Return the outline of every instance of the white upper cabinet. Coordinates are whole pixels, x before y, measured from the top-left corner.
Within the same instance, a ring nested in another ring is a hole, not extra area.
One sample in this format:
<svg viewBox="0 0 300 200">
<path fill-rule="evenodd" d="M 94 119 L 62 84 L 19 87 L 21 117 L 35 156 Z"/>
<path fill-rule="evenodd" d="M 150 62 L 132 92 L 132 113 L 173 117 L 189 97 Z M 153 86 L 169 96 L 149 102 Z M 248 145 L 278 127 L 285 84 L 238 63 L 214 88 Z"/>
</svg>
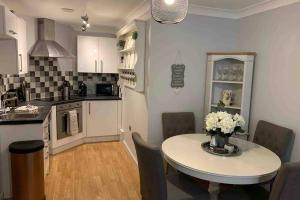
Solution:
<svg viewBox="0 0 300 200">
<path fill-rule="evenodd" d="M 26 30 L 26 22 L 22 18 L 18 18 L 17 21 L 17 29 L 18 33 L 17 36 L 18 54 L 18 72 L 22 74 L 23 73 L 27 73 L 28 71 L 28 64 L 27 45 L 27 40 L 26 35 L 27 37 Z"/>
<path fill-rule="evenodd" d="M 0 64 L 1 62 L 0 73 L 3 74 L 20 74 L 28 72 L 28 63 L 27 46 L 26 27 L 26 23 L 23 19 L 18 17 L 13 13 L 6 7 L 0 5 Z"/>
<path fill-rule="evenodd" d="M 102 37 L 104 38 L 99 38 L 99 49 L 100 69 L 100 73 L 118 73 L 118 67 L 117 69 L 118 63 L 118 52 L 116 46 L 116 39 L 114 38 L 106 38 Z"/>
<path fill-rule="evenodd" d="M 116 73 L 118 72 L 117 68 L 118 56 L 117 57 L 116 38 L 95 37 L 87 36 L 78 36 L 77 41 L 77 50 L 78 68 L 78 72 L 97 73 Z"/>
<path fill-rule="evenodd" d="M 18 33 L 17 28 L 17 16 L 13 13 L 6 7 L 4 6 L 0 6 L 0 32 L 1 38 L 17 38 Z"/>
<path fill-rule="evenodd" d="M 78 72 L 85 72 L 92 73 L 96 73 L 98 69 L 98 51 L 99 53 L 98 46 L 98 38 L 96 37 L 78 36 L 77 41 L 77 50 L 78 68 Z"/>
</svg>

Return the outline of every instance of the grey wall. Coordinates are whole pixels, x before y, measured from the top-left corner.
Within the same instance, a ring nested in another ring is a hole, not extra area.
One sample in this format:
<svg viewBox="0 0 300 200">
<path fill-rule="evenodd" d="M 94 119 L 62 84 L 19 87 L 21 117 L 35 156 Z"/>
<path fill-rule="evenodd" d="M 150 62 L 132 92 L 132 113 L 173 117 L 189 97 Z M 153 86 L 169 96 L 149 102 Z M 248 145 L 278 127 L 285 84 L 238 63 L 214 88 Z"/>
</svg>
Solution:
<svg viewBox="0 0 300 200">
<path fill-rule="evenodd" d="M 205 87 L 206 53 L 210 51 L 231 51 L 237 49 L 238 29 L 238 21 L 234 20 L 194 15 L 188 15 L 184 22 L 176 25 L 162 25 L 151 20 L 150 70 L 149 75 L 149 106 L 148 110 L 149 116 L 149 128 L 148 141 L 156 144 L 160 144 L 162 140 L 162 131 L 161 112 L 193 111 L 196 116 L 197 131 L 201 131 L 203 126 L 203 111 Z M 185 79 L 185 86 L 177 95 L 170 86 L 171 80 L 171 65 L 175 62 L 176 54 L 180 50 L 183 62 L 186 66 Z"/>
<path fill-rule="evenodd" d="M 296 134 L 296 139 L 293 152 L 292 161 L 300 161 L 300 96 L 300 25 L 299 21 L 300 17 L 300 3 L 292 5 L 241 19 L 240 22 L 240 39 L 239 41 L 240 49 L 247 51 L 253 51 L 257 52 L 256 64 L 255 68 L 253 90 L 250 129 L 250 133 L 254 132 L 258 120 L 263 119 L 293 129 Z"/>
</svg>

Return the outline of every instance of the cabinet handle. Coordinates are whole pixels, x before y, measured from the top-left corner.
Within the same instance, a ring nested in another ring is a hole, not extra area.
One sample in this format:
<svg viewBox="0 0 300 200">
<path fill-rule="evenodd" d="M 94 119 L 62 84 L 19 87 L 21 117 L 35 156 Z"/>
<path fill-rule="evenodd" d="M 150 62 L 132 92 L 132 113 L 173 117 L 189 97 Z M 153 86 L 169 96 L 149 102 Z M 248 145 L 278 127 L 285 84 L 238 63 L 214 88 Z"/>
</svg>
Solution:
<svg viewBox="0 0 300 200">
<path fill-rule="evenodd" d="M 89 113 L 90 115 L 90 111 L 91 103 L 89 103 Z"/>
<path fill-rule="evenodd" d="M 101 73 L 103 73 L 103 60 L 101 60 Z"/>
<path fill-rule="evenodd" d="M 97 72 L 97 60 L 95 60 L 95 72 Z"/>
<path fill-rule="evenodd" d="M 22 54 L 19 54 L 20 60 L 20 67 L 21 65 L 20 72 L 24 71 L 23 70 L 22 61 Z"/>
</svg>

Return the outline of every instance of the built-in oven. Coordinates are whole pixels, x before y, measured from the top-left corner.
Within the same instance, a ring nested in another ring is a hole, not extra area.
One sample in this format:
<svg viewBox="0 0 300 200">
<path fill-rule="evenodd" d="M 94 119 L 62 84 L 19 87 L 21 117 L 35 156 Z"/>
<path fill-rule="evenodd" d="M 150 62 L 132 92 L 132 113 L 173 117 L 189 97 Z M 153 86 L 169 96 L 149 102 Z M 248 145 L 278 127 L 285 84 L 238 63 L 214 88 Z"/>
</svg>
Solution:
<svg viewBox="0 0 300 200">
<path fill-rule="evenodd" d="M 76 102 L 72 103 L 68 103 L 62 104 L 56 106 L 56 110 L 57 130 L 57 140 L 64 139 L 64 138 L 72 136 L 73 135 L 69 133 L 69 131 L 68 127 L 70 127 L 69 122 L 70 124 L 69 115 L 69 111 L 74 110 L 76 110 L 77 115 L 78 127 L 79 133 L 83 132 L 82 131 L 82 126 L 83 122 L 82 117 L 82 102 Z"/>
</svg>

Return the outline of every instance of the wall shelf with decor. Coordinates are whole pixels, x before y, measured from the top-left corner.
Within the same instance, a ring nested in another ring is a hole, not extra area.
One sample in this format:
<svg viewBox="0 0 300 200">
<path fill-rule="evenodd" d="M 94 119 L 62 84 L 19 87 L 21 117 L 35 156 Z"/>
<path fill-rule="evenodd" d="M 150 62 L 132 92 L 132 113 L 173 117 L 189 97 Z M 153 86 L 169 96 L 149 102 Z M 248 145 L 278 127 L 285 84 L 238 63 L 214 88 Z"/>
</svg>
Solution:
<svg viewBox="0 0 300 200">
<path fill-rule="evenodd" d="M 248 131 L 249 121 L 250 106 L 251 102 L 252 80 L 255 56 L 257 54 L 253 52 L 235 52 L 231 53 L 225 52 L 217 52 L 215 53 L 208 53 L 207 63 L 206 82 L 205 107 L 205 115 L 211 112 L 215 112 L 219 110 L 224 110 L 229 113 L 233 114 L 237 113 L 243 116 L 246 123 L 245 130 Z"/>
<path fill-rule="evenodd" d="M 145 57 L 145 31 L 146 27 L 144 21 L 134 20 L 132 23 L 127 25 L 117 32 L 117 36 L 118 40 L 119 56 L 119 64 L 120 84 L 133 89 L 139 92 L 144 92 L 144 79 Z"/>
</svg>

